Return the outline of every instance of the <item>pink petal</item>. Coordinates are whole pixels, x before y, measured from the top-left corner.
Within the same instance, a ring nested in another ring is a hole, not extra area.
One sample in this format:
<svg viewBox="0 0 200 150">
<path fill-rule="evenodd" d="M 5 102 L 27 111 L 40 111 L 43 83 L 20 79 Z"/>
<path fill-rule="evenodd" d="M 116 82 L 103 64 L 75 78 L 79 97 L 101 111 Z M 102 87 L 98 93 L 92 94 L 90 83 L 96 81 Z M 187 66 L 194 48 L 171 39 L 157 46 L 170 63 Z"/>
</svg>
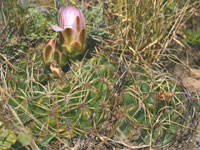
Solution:
<svg viewBox="0 0 200 150">
<path fill-rule="evenodd" d="M 79 11 L 80 23 L 81 24 L 80 27 L 82 29 L 86 28 L 85 27 L 85 19 L 83 15 L 81 10 L 79 9 L 77 10 Z"/>
<path fill-rule="evenodd" d="M 51 27 L 54 31 L 59 32 L 63 30 L 61 27 L 55 25 L 51 25 Z"/>
<path fill-rule="evenodd" d="M 75 31 L 77 27 L 76 26 L 76 21 L 77 19 L 75 18 L 79 17 L 80 22 L 79 24 L 79 28 L 81 29 L 85 28 L 85 20 L 83 15 L 80 9 L 79 8 L 75 8 L 71 6 L 66 7 L 68 8 L 62 7 L 60 8 L 58 16 L 59 22 L 60 27 L 64 28 L 62 29 L 67 28 L 73 28 Z"/>
<path fill-rule="evenodd" d="M 62 31 L 67 28 L 69 28 L 73 29 L 73 38 L 77 40 L 78 34 L 81 30 L 85 29 L 85 19 L 80 9 L 79 8 L 75 8 L 71 6 L 66 7 L 68 8 L 62 7 L 60 9 L 58 14 L 59 26 L 61 27 L 55 26 L 51 26 L 53 30 L 57 31 L 58 32 Z"/>
<path fill-rule="evenodd" d="M 61 7 L 58 14 L 58 19 L 60 27 L 64 27 L 62 26 L 63 24 L 63 19 L 64 15 L 63 17 L 64 13 L 64 12 L 66 8 L 65 7 Z"/>
</svg>

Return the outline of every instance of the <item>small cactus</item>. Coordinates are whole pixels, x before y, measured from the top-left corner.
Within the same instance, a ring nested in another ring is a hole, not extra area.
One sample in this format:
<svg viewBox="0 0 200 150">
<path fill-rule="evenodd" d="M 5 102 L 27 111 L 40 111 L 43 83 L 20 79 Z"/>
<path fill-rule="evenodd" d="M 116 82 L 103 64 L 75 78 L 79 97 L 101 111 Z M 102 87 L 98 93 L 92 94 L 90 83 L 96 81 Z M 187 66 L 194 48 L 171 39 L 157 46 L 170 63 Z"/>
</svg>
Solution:
<svg viewBox="0 0 200 150">
<path fill-rule="evenodd" d="M 121 95 L 123 100 L 123 104 L 122 111 L 124 114 L 121 119 L 121 123 L 119 129 L 129 140 L 137 145 L 143 144 L 157 149 L 164 148 L 171 145 L 176 142 L 183 138 L 187 139 L 188 135 L 191 134 L 191 128 L 195 128 L 195 124 L 193 124 L 194 118 L 193 114 L 194 112 L 193 108 L 191 108 L 192 102 L 190 98 L 186 96 L 183 85 L 179 85 L 178 82 L 173 79 L 165 74 L 160 74 L 159 72 L 153 71 L 145 67 L 136 65 L 137 66 L 132 66 L 131 71 L 127 77 L 128 78 L 127 84 L 124 88 Z"/>
</svg>

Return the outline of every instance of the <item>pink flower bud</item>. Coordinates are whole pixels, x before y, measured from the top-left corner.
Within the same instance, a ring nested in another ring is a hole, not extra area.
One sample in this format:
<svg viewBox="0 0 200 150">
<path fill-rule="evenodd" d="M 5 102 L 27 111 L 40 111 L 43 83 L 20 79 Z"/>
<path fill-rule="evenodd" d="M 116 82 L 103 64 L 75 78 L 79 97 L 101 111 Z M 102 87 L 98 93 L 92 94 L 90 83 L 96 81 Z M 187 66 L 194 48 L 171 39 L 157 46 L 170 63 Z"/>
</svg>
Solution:
<svg viewBox="0 0 200 150">
<path fill-rule="evenodd" d="M 85 28 L 85 20 L 81 11 L 79 8 L 74 8 L 71 6 L 70 6 L 66 8 L 65 7 L 61 7 L 60 11 L 59 12 L 59 23 L 60 27 L 64 29 L 67 28 L 73 28 L 75 32 L 76 31 L 79 32 L 80 30 Z"/>
<path fill-rule="evenodd" d="M 60 32 L 60 43 L 63 50 L 71 57 L 75 57 L 84 52 L 84 51 L 86 47 L 86 34 L 85 23 L 85 19 L 80 9 L 79 8 L 75 8 L 71 6 L 66 7 L 68 8 L 62 7 L 60 9 L 58 15 L 59 26 L 51 25 L 52 29 L 57 32 Z"/>
<path fill-rule="evenodd" d="M 45 63 L 47 66 L 52 62 L 53 62 L 54 58 L 54 54 L 56 50 L 56 40 L 55 39 L 51 39 L 45 47 L 42 53 L 42 58 Z"/>
<path fill-rule="evenodd" d="M 75 8 L 71 6 L 66 7 L 68 8 L 62 7 L 60 8 L 58 16 L 59 24 L 59 26 L 51 25 L 52 29 L 57 32 L 59 32 L 66 28 L 72 28 L 74 30 L 75 34 L 78 34 L 80 30 L 85 29 L 85 19 L 80 9 L 79 8 Z"/>
</svg>

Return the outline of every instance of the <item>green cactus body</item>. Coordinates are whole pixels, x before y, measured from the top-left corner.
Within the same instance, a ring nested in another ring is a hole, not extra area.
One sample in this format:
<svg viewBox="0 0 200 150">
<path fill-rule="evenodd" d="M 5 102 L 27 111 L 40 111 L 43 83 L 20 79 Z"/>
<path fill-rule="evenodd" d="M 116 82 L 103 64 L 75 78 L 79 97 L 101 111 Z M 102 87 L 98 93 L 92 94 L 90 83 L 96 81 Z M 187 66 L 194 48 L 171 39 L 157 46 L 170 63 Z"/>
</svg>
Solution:
<svg viewBox="0 0 200 150">
<path fill-rule="evenodd" d="M 181 138 L 177 135 L 177 131 L 183 135 L 185 135 L 190 131 L 192 119 L 190 105 L 181 86 L 178 85 L 176 81 L 169 77 L 165 74 L 161 74 L 141 65 L 135 64 L 128 68 L 127 74 L 124 78 L 124 82 L 119 86 L 117 84 L 121 79 L 121 72 L 118 65 L 102 56 L 99 58 L 94 57 L 88 60 L 83 64 L 79 63 L 71 67 L 70 71 L 65 74 L 66 78 L 60 82 L 59 79 L 46 80 L 46 85 L 41 83 L 38 77 L 39 74 L 37 65 L 43 66 L 37 63 L 31 64 L 27 64 L 26 69 L 26 75 L 21 73 L 16 73 L 17 79 L 9 82 L 9 85 L 16 85 L 11 87 L 16 94 L 9 100 L 9 104 L 13 107 L 21 120 L 27 127 L 32 134 L 38 137 L 38 143 L 43 142 L 47 144 L 46 141 L 56 140 L 58 132 L 60 133 L 60 138 L 71 138 L 78 136 L 92 133 L 105 134 L 117 133 L 120 139 L 136 145 L 145 144 L 156 148 L 165 146 Z M 113 130 L 107 130 L 109 126 L 113 127 Z M 106 122 L 108 122 L 108 127 L 104 127 Z M 19 78 L 23 82 L 17 82 Z M 32 122 L 30 126 L 28 122 Z M 46 139 L 45 141 L 40 139 Z"/>
<path fill-rule="evenodd" d="M 149 69 L 136 66 L 137 67 L 133 66 L 132 70 L 137 70 L 128 75 L 129 80 L 128 85 L 125 86 L 122 93 L 122 97 L 124 104 L 123 109 L 125 114 L 126 114 L 119 128 L 120 128 L 121 132 L 125 134 L 129 139 L 131 141 L 138 144 L 142 143 L 146 145 L 154 146 L 155 149 L 157 145 L 159 147 L 163 147 L 182 138 L 176 134 L 180 131 L 182 136 L 187 134 L 191 125 L 192 124 L 188 124 L 188 117 L 190 118 L 191 112 L 190 107 L 188 104 L 188 99 L 185 98 L 185 95 L 181 86 L 177 84 L 177 82 L 171 78 L 165 75 L 160 75 L 156 72 Z"/>
<path fill-rule="evenodd" d="M 68 97 L 68 100 L 65 111 L 66 116 L 68 116 L 70 122 L 75 123 L 77 128 L 81 130 L 89 130 L 87 131 L 94 129 L 94 123 L 98 128 L 98 125 L 104 121 L 105 115 L 108 111 L 102 109 L 103 105 L 108 105 L 108 99 L 112 89 L 111 90 L 111 86 L 115 82 L 114 75 L 113 73 L 117 70 L 116 69 L 113 65 L 107 65 L 107 61 L 103 58 L 99 59 L 98 58 L 94 58 L 90 60 L 82 67 L 77 69 L 75 73 L 69 84 L 63 85 L 63 87 L 59 90 L 61 90 L 63 95 L 66 95 L 67 90 L 68 91 L 73 91 L 73 93 L 67 93 Z M 66 88 L 70 85 L 70 88 Z"/>
</svg>

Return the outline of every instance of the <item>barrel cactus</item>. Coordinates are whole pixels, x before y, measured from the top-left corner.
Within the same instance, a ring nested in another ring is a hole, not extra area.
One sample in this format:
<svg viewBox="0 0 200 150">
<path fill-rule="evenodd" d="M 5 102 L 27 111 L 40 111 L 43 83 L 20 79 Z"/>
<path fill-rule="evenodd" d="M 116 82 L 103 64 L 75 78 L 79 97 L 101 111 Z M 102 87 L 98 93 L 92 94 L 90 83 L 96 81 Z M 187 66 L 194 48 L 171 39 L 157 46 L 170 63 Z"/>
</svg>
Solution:
<svg viewBox="0 0 200 150">
<path fill-rule="evenodd" d="M 195 123 L 195 113 L 192 100 L 186 88 L 171 77 L 165 74 L 153 71 L 146 67 L 139 65 L 135 65 L 130 68 L 131 70 L 127 76 L 128 80 L 121 94 L 122 100 L 123 100 L 122 111 L 124 114 L 121 119 L 121 123 L 118 129 L 127 137 L 129 141 L 137 145 L 143 144 L 156 149 L 166 148 L 174 144 L 175 148 L 179 148 L 181 143 L 180 141 L 186 139 L 192 135 L 191 129 L 194 129 L 198 122 Z"/>
<path fill-rule="evenodd" d="M 185 91 L 183 86 L 172 78 L 165 74 L 155 71 L 143 65 L 133 63 L 129 66 L 124 62 L 119 63 L 119 59 L 115 61 L 107 56 L 101 56 L 93 57 L 83 62 L 72 63 L 68 72 L 64 73 L 61 78 L 52 78 L 49 71 L 45 71 L 43 64 L 38 62 L 39 57 L 36 56 L 34 61 L 34 54 L 30 53 L 31 63 L 26 63 L 21 61 L 20 67 L 23 69 L 15 74 L 14 78 L 7 80 L 10 91 L 13 92 L 8 102 L 10 106 L 15 109 L 19 118 L 12 121 L 17 124 L 20 119 L 32 137 L 37 137 L 36 142 L 41 148 L 50 145 L 52 141 L 64 143 L 63 139 L 71 139 L 92 134 L 100 139 L 96 142 L 104 141 L 105 144 L 109 144 L 109 139 L 115 138 L 116 140 L 126 144 L 118 144 L 119 148 L 139 146 L 156 148 L 158 149 L 169 146 L 185 138 L 189 134 L 195 124 L 194 120 L 195 116 L 190 97 Z"/>
</svg>

